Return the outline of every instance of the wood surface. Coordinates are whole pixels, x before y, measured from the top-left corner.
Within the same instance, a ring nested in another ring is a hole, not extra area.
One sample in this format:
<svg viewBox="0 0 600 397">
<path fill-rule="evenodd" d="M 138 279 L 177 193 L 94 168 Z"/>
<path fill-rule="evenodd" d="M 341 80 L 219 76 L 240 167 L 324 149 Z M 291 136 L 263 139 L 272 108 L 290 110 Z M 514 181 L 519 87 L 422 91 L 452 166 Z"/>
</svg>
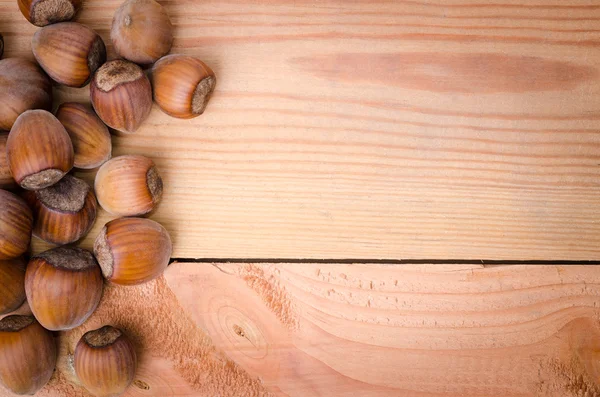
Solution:
<svg viewBox="0 0 600 397">
<path fill-rule="evenodd" d="M 600 70 L 600 5 L 594 0 L 504 0 L 496 3 L 480 0 L 335 1 L 331 0 L 218 1 L 162 0 L 176 28 L 173 52 L 196 55 L 208 63 L 218 75 L 217 90 L 204 116 L 191 120 L 175 120 L 155 109 L 143 127 L 134 135 L 114 137 L 115 154 L 136 153 L 151 156 L 162 170 L 166 188 L 163 202 L 154 216 L 173 234 L 176 258 L 280 258 L 501 259 L 600 260 L 600 167 Z M 15 0 L 0 0 L 0 29 L 6 40 L 5 56 L 31 57 L 30 40 L 36 29 L 20 15 Z M 122 0 L 86 0 L 77 20 L 97 30 L 111 48 L 108 38 L 112 15 Z M 55 88 L 57 100 L 87 100 L 88 89 Z M 87 248 L 108 216 L 104 213 L 84 244 Z"/>
</svg>

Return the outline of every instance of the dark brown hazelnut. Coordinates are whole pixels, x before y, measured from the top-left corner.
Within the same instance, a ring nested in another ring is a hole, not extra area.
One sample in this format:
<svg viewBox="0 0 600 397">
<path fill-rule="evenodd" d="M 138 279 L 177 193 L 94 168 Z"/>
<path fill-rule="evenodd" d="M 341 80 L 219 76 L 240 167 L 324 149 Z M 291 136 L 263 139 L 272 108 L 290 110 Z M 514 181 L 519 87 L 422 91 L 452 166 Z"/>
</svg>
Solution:
<svg viewBox="0 0 600 397">
<path fill-rule="evenodd" d="M 16 183 L 12 177 L 8 163 L 6 151 L 6 144 L 8 137 L 8 132 L 0 131 L 0 189 L 11 189 L 16 187 Z"/>
<path fill-rule="evenodd" d="M 91 102 L 96 112 L 105 124 L 117 130 L 127 133 L 135 132 L 149 115 L 152 107 L 152 90 L 149 80 L 140 67 L 133 63 L 122 60 L 115 60 L 105 63 L 95 74 L 90 85 Z"/>
<path fill-rule="evenodd" d="M 29 190 L 35 190 L 45 188 L 57 182 L 72 169 L 74 160 L 74 153 L 72 144 L 69 136 L 65 129 L 55 116 L 44 110 L 30 110 L 21 114 L 13 125 L 6 144 L 8 161 L 11 172 L 16 182 L 22 187 Z"/>
<path fill-rule="evenodd" d="M 61 104 L 56 113 L 57 118 L 65 128 L 71 139 L 74 149 L 74 167 L 81 169 L 90 169 L 97 168 L 109 159 L 112 151 L 111 136 L 106 126 L 98 117 L 91 108 L 79 103 L 70 102 Z"/>
<path fill-rule="evenodd" d="M 90 186 L 84 181 L 70 175 L 65 175 L 60 181 L 50 187 L 34 191 L 25 191 L 24 197 L 33 212 L 34 218 L 33 234 L 43 240 L 53 244 L 63 245 L 75 242 L 85 236 L 91 228 L 96 220 L 97 208 L 96 198 Z"/>
<path fill-rule="evenodd" d="M 99 397 L 117 396 L 122 394 L 133 381 L 137 365 L 136 353 L 133 344 L 121 330 L 111 326 L 105 326 L 101 328 L 85 333 L 76 346 L 74 357 L 74 366 L 76 374 L 83 386 L 92 394 Z"/>
<path fill-rule="evenodd" d="M 187 119 L 199 116 L 203 113 L 216 86 L 216 78 L 214 73 L 207 65 L 197 58 L 184 55 L 169 55 L 160 59 L 152 68 L 152 83 L 155 101 L 164 112 L 174 117 Z"/>
<path fill-rule="evenodd" d="M 17 58 L 7 58 L 0 60 L 0 87 L 2 87 L 2 93 L 0 96 L 0 130 L 10 130 L 19 115 L 30 109 L 41 109 L 50 110 L 52 105 L 52 88 L 50 80 L 37 64 L 28 60 Z"/>
<path fill-rule="evenodd" d="M 111 37 L 115 50 L 121 57 L 139 64 L 151 64 L 170 51 L 173 40 L 173 27 L 166 11 L 159 3 L 153 0 L 126 0 L 116 11 L 112 22 Z"/>
<path fill-rule="evenodd" d="M 75 22 L 65 22 L 47 26 L 38 30 L 34 35 L 32 41 L 32 51 L 37 61 L 47 74 L 57 83 L 72 87 L 82 87 L 88 83 L 94 73 L 106 60 L 106 51 L 104 43 L 99 35 L 89 27 Z"/>
<path fill-rule="evenodd" d="M 163 226 L 156 222 L 146 218 L 119 218 L 107 223 L 96 239 L 94 245 L 94 253 L 102 269 L 102 273 L 106 279 L 116 284 L 127 285 L 141 284 L 151 280 L 161 275 L 168 265 L 172 251 L 172 244 L 169 234 Z"/>
<path fill-rule="evenodd" d="M 79 248 L 58 247 L 44 252 L 31 258 L 27 266 L 25 277 L 25 288 L 28 302 L 33 314 L 43 327 L 50 330 L 68 330 L 83 324 L 95 310 L 98 305 L 102 295 L 103 285 L 101 270 L 93 256 L 90 252 Z"/>
<path fill-rule="evenodd" d="M 25 18 L 32 24 L 40 27 L 59 22 L 67 21 L 72 19 L 82 6 L 82 0 L 18 0 L 19 9 Z"/>
<path fill-rule="evenodd" d="M 106 211 L 114 215 L 125 216 L 135 216 L 147 214 L 153 210 L 161 200 L 163 191 L 163 184 L 162 179 L 153 161 L 145 156 L 135 155 L 125 155 L 116 157 L 103 164 L 96 175 L 95 182 L 95 189 L 99 203 Z"/>
<path fill-rule="evenodd" d="M 16 310 L 22 305 L 26 298 L 24 286 L 25 267 L 26 263 L 22 257 L 6 260 L 0 260 L 0 315 L 10 313 Z"/>
<path fill-rule="evenodd" d="M 33 223 L 33 216 L 31 211 L 23 199 L 14 194 L 4 190 L 0 190 L 0 260 L 5 260 L 19 257 L 27 251 L 30 242 Z"/>
<path fill-rule="evenodd" d="M 31 316 L 11 315 L 0 320 L 0 379 L 5 386 L 14 393 L 21 395 L 27 394 L 32 395 L 42 388 L 50 379 L 56 366 L 57 354 L 56 343 L 51 333 L 45 329 Z"/>
</svg>

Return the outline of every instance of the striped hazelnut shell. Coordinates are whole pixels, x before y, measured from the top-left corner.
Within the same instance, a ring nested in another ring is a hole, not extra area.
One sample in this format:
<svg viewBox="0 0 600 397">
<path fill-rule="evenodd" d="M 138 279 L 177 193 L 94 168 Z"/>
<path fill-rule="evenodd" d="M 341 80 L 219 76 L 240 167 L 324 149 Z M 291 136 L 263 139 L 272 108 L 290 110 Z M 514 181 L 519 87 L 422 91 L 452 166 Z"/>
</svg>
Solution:
<svg viewBox="0 0 600 397">
<path fill-rule="evenodd" d="M 116 52 L 122 57 L 130 61 L 140 64 L 151 64 L 170 51 L 173 41 L 173 28 L 166 10 L 157 2 L 153 0 L 126 0 L 116 11 L 113 18 L 110 37 Z"/>
<path fill-rule="evenodd" d="M 0 57 L 1 59 L 4 51 L 4 40 L 2 35 L 0 33 Z"/>
<path fill-rule="evenodd" d="M 57 247 L 32 257 L 27 266 L 25 277 L 25 288 L 28 302 L 33 314 L 43 327 L 50 330 L 66 330 L 74 328 L 84 323 L 95 310 L 102 296 L 103 282 L 101 271 L 91 252 L 78 248 Z"/>
<path fill-rule="evenodd" d="M 26 264 L 23 257 L 6 260 L 0 260 L 0 316 L 14 311 L 22 305 L 26 298 L 24 284 L 25 268 Z"/>
<path fill-rule="evenodd" d="M 69 102 L 60 105 L 56 113 L 57 118 L 65 128 L 71 139 L 74 150 L 74 167 L 81 169 L 93 169 L 98 167 L 108 160 L 111 156 L 112 149 L 111 136 L 106 126 L 90 107 L 79 103 Z"/>
<path fill-rule="evenodd" d="M 44 110 L 29 110 L 20 115 L 14 124 L 7 141 L 7 154 L 10 170 L 16 182 L 22 187 L 29 190 L 35 190 L 45 188 L 57 182 L 72 169 L 74 160 L 74 151 L 69 135 L 54 115 Z"/>
<path fill-rule="evenodd" d="M 0 190 L 0 221 L 0 260 L 4 260 L 16 258 L 20 256 L 26 252 L 29 246 L 33 224 L 33 216 L 31 210 L 23 199 L 12 193 L 4 190 Z"/>
<path fill-rule="evenodd" d="M 116 157 L 108 161 L 100 167 L 95 179 L 95 190 L 101 207 L 111 214 L 121 216 L 136 216 L 146 214 L 152 211 L 161 200 L 163 191 L 163 184 L 162 179 L 153 161 L 144 156 L 136 155 L 126 155 Z"/>
<path fill-rule="evenodd" d="M 47 188 L 34 191 L 26 191 L 23 196 L 33 212 L 34 218 L 33 234 L 43 240 L 56 245 L 63 245 L 75 242 L 85 236 L 94 224 L 97 213 L 97 201 L 92 189 L 85 181 L 67 174 L 57 183 Z"/>
<path fill-rule="evenodd" d="M 131 62 L 123 60 L 114 60 L 106 63 L 100 67 L 92 79 L 90 86 L 90 93 L 91 101 L 95 111 L 105 124 L 114 129 L 127 133 L 135 132 L 149 115 L 152 107 L 152 91 L 150 81 L 139 66 Z"/>
<path fill-rule="evenodd" d="M 0 95 L 0 130 L 10 130 L 20 114 L 30 109 L 41 109 L 50 110 L 52 105 L 52 87 L 50 79 L 36 63 L 28 60 L 17 58 L 7 58 L 0 60 L 0 87 L 2 87 L 2 95 Z"/>
<path fill-rule="evenodd" d="M 112 326 L 105 326 L 99 329 L 90 331 L 84 334 L 76 346 L 74 356 L 74 366 L 75 372 L 82 385 L 92 394 L 100 397 L 121 395 L 133 381 L 137 365 L 137 360 L 134 346 L 122 331 Z"/>
<path fill-rule="evenodd" d="M 16 183 L 12 177 L 8 163 L 6 151 L 6 144 L 8 137 L 9 133 L 4 131 L 0 131 L 0 189 L 12 189 L 16 187 Z"/>
<path fill-rule="evenodd" d="M 72 19 L 82 6 L 82 0 L 18 0 L 19 9 L 25 18 L 34 25 L 41 27 L 54 23 L 67 21 Z"/>
<path fill-rule="evenodd" d="M 168 265 L 172 251 L 172 244 L 169 234 L 163 226 L 156 222 L 146 218 L 119 218 L 107 223 L 96 239 L 94 245 L 94 253 L 102 269 L 103 274 L 106 279 L 116 284 L 127 285 L 143 284 L 161 275 Z"/>
<path fill-rule="evenodd" d="M 0 320 L 0 382 L 15 394 L 26 394 L 33 395 L 47 383 L 53 374 L 56 365 L 57 355 L 56 343 L 51 332 L 45 329 L 31 316 L 11 315 Z"/>
<path fill-rule="evenodd" d="M 153 67 L 151 72 L 154 99 L 162 111 L 173 117 L 187 119 L 199 116 L 203 113 L 214 91 L 216 84 L 216 78 L 212 69 L 199 59 L 184 55 L 169 55 L 160 59 Z"/>
<path fill-rule="evenodd" d="M 32 41 L 32 51 L 37 61 L 47 74 L 57 83 L 72 87 L 83 87 L 88 83 L 95 72 L 106 60 L 106 50 L 103 40 L 95 31 L 84 25 L 73 22 L 64 22 L 47 26 L 40 29 L 34 34 Z"/>
</svg>

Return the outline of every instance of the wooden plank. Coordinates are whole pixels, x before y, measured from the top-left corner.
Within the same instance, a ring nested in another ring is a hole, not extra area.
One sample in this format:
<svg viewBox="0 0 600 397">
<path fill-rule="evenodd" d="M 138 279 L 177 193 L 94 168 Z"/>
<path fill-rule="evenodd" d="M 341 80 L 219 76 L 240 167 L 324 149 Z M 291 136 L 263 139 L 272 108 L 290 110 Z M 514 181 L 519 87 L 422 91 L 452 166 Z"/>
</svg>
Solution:
<svg viewBox="0 0 600 397">
<path fill-rule="evenodd" d="M 502 267 L 421 265 L 417 266 L 290 264 L 188 264 L 172 264 L 165 277 L 181 305 L 216 347 L 277 396 L 379 396 L 428 397 L 456 396 L 517 397 L 557 397 L 600 396 L 600 316 L 600 268 L 576 266 L 528 266 Z M 237 395 L 223 389 L 221 395 Z"/>
<path fill-rule="evenodd" d="M 136 135 L 115 137 L 116 154 L 139 153 L 153 157 L 164 173 L 166 188 L 164 202 L 154 217 L 173 233 L 176 257 L 357 258 L 600 259 L 599 111 L 600 105 L 600 8 L 595 0 L 420 1 L 234 1 L 177 1 L 163 1 L 177 29 L 173 52 L 198 55 L 214 68 L 219 80 L 213 100 L 204 116 L 186 121 L 171 119 L 156 109 Z M 31 56 L 29 42 L 35 28 L 25 21 L 13 0 L 0 0 L 0 30 L 6 39 L 6 56 Z M 78 20 L 93 27 L 107 40 L 112 15 L 121 0 L 87 0 Z M 87 99 L 87 89 L 75 90 L 56 87 L 57 99 Z"/>
</svg>

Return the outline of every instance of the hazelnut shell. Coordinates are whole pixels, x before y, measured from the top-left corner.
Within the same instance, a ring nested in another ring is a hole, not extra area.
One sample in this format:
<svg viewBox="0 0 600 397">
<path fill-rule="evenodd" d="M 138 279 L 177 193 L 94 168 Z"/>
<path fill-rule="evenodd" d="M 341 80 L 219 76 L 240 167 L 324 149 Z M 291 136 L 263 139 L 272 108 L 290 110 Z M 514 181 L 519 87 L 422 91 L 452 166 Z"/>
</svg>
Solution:
<svg viewBox="0 0 600 397">
<path fill-rule="evenodd" d="M 202 61 L 193 57 L 182 55 L 169 55 L 162 58 L 153 66 L 151 75 L 154 95 L 154 99 L 162 111 L 173 117 L 187 119 L 199 116 L 203 113 L 214 91 L 216 84 L 216 78 L 214 72 Z"/>
<path fill-rule="evenodd" d="M 0 60 L 0 87 L 2 87 L 2 95 L 0 95 L 0 130 L 10 130 L 20 114 L 30 109 L 41 109 L 50 110 L 52 105 L 52 88 L 50 80 L 38 65 L 28 60 L 17 58 L 7 58 Z"/>
<path fill-rule="evenodd" d="M 116 11 L 112 22 L 111 33 L 111 40 L 118 55 L 133 62 L 140 64 L 151 64 L 170 51 L 173 41 L 173 28 L 166 10 L 157 2 L 153 0 L 126 0 Z"/>
<path fill-rule="evenodd" d="M 133 63 L 122 60 L 114 60 L 106 63 L 100 67 L 92 79 L 90 86 L 90 95 L 92 104 L 97 114 L 107 126 L 126 133 L 135 132 L 149 115 L 152 107 L 152 91 L 150 81 L 139 66 Z"/>
<path fill-rule="evenodd" d="M 109 159 L 112 151 L 111 136 L 106 126 L 94 112 L 91 108 L 79 103 L 70 102 L 61 104 L 56 113 L 57 118 L 65 128 L 71 139 L 74 150 L 74 167 L 81 169 L 90 169 L 97 168 Z"/>
<path fill-rule="evenodd" d="M 22 187 L 29 190 L 35 190 L 45 188 L 57 182 L 72 169 L 74 160 L 74 151 L 69 135 L 57 119 L 50 113 L 44 110 L 29 110 L 20 115 L 14 124 L 7 141 L 7 154 L 9 166 L 14 179 Z"/>
<path fill-rule="evenodd" d="M 107 223 L 95 241 L 94 246 L 94 253 L 102 269 L 102 273 L 106 279 L 116 284 L 127 285 L 133 285 L 147 282 L 161 275 L 168 265 L 172 251 L 172 243 L 169 235 L 165 228 L 157 222 L 144 218 L 119 218 Z"/>
<path fill-rule="evenodd" d="M 43 240 L 56 245 L 63 245 L 75 242 L 87 234 L 95 222 L 97 213 L 97 201 L 92 189 L 85 181 L 67 174 L 57 183 L 47 188 L 34 191 L 26 191 L 23 196 L 34 213 L 34 223 L 33 234 Z"/>
<path fill-rule="evenodd" d="M 18 0 L 19 9 L 25 18 L 34 25 L 41 27 L 54 23 L 67 21 L 72 19 L 82 6 L 82 0 Z"/>
<path fill-rule="evenodd" d="M 24 284 L 25 268 L 26 264 L 23 257 L 6 260 L 0 260 L 0 316 L 17 310 L 22 305 L 26 298 Z"/>
<path fill-rule="evenodd" d="M 0 260 L 5 260 L 19 257 L 27 251 L 30 242 L 33 223 L 33 216 L 31 211 L 23 199 L 14 194 L 4 190 L 0 190 L 0 221 Z"/>
<path fill-rule="evenodd" d="M 32 51 L 37 61 L 47 74 L 57 83 L 72 87 L 82 87 L 88 83 L 94 73 L 106 60 L 106 48 L 100 36 L 92 29 L 84 25 L 73 22 L 64 22 L 47 26 L 40 29 L 34 34 L 32 41 Z"/>
<path fill-rule="evenodd" d="M 51 333 L 45 329 L 31 316 L 11 315 L 0 320 L 0 379 L 4 385 L 14 393 L 22 395 L 26 394 L 33 395 L 47 383 L 53 374 L 56 365 L 57 355 L 56 343 Z"/>
<path fill-rule="evenodd" d="M 28 302 L 33 314 L 44 328 L 57 331 L 75 328 L 85 322 L 95 310 L 102 296 L 103 282 L 100 268 L 90 252 L 79 248 L 58 247 L 44 252 L 31 258 L 28 264 L 25 276 L 25 288 Z"/>
<path fill-rule="evenodd" d="M 6 150 L 6 144 L 8 137 L 9 132 L 0 131 L 0 189 L 12 189 L 16 187 L 16 183 L 12 177 L 8 163 L 7 155 Z"/>
<path fill-rule="evenodd" d="M 146 214 L 152 211 L 161 200 L 163 191 L 163 182 L 153 161 L 146 157 L 138 155 L 125 155 L 116 157 L 108 161 L 100 167 L 95 179 L 95 190 L 101 207 L 111 214 L 121 216 L 136 216 Z"/>
<path fill-rule="evenodd" d="M 122 394 L 132 382 L 134 378 L 137 364 L 136 354 L 133 344 L 122 331 L 111 326 L 105 326 L 101 328 L 85 333 L 76 346 L 74 356 L 74 364 L 75 372 L 82 385 L 91 393 L 96 396 L 116 396 Z"/>
</svg>

